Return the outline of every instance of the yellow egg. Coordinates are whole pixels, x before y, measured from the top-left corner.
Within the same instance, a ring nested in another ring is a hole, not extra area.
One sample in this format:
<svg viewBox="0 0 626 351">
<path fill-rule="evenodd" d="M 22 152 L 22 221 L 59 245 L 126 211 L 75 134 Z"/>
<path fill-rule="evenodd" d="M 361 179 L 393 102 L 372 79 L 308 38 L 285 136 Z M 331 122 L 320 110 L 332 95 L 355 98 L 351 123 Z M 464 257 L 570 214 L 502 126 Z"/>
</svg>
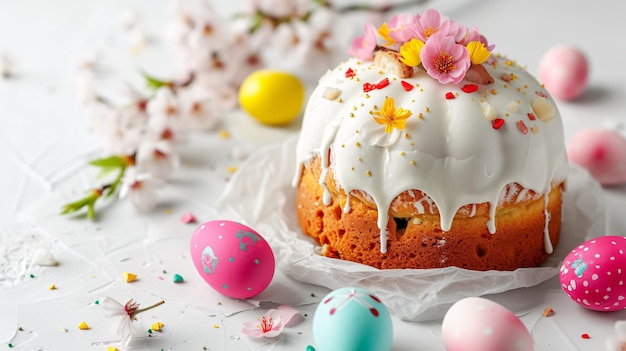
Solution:
<svg viewBox="0 0 626 351">
<path fill-rule="evenodd" d="M 239 101 L 243 109 L 253 117 L 263 124 L 278 126 L 288 124 L 298 116 L 304 100 L 304 87 L 298 78 L 288 73 L 272 70 L 260 70 L 253 73 L 246 78 L 242 84 L 239 91 Z"/>
</svg>

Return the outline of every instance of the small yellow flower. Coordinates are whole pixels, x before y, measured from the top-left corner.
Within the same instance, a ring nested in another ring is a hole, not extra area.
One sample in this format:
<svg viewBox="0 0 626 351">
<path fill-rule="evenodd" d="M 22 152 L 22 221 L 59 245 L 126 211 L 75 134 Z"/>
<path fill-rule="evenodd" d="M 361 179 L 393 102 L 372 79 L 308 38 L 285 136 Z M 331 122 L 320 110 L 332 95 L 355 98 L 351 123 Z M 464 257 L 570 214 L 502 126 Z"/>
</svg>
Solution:
<svg viewBox="0 0 626 351">
<path fill-rule="evenodd" d="M 394 39 L 390 37 L 390 30 L 386 22 L 384 22 L 379 28 L 377 32 L 385 41 L 386 42 L 381 45 L 384 46 L 389 46 L 394 45 L 395 41 Z"/>
<path fill-rule="evenodd" d="M 406 120 L 412 115 L 411 111 L 401 108 L 395 109 L 395 102 L 393 98 L 386 98 L 386 99 L 381 110 L 375 112 L 374 114 L 380 117 L 373 117 L 376 122 L 382 125 L 385 125 L 385 133 L 391 133 L 394 128 L 401 130 L 405 128 Z"/>
<path fill-rule="evenodd" d="M 467 44 L 467 48 L 471 63 L 475 65 L 481 64 L 485 62 L 489 58 L 491 54 L 487 49 L 484 44 L 478 41 L 473 41 Z"/>
<path fill-rule="evenodd" d="M 415 67 L 421 64 L 420 52 L 425 43 L 422 41 L 414 38 L 409 41 L 403 44 L 400 49 L 400 53 L 401 55 L 400 60 L 408 66 Z"/>
</svg>

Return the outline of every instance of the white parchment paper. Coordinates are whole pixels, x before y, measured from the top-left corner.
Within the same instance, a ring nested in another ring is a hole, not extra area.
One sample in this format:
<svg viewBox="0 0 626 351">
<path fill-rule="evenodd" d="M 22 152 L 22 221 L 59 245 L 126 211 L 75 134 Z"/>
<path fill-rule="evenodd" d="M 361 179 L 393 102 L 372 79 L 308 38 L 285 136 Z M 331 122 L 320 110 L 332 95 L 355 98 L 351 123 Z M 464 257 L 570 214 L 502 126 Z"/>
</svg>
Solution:
<svg viewBox="0 0 626 351">
<path fill-rule="evenodd" d="M 465 297 L 498 293 L 518 288 L 534 286 L 556 276 L 562 260 L 573 247 L 589 238 L 605 234 L 605 208 L 603 194 L 599 185 L 582 168 L 572 167 L 564 198 L 563 224 L 560 241 L 555 251 L 542 267 L 519 269 L 515 271 L 494 271 L 480 272 L 451 267 L 440 269 L 404 269 L 382 270 L 357 263 L 324 257 L 316 253 L 316 243 L 300 232 L 295 213 L 295 188 L 291 185 L 296 167 L 295 155 L 296 137 L 279 144 L 268 147 L 255 153 L 238 169 L 219 201 L 220 216 L 225 219 L 237 220 L 254 228 L 269 241 L 276 255 L 278 268 L 295 279 L 333 289 L 350 286 L 362 287 L 377 294 L 392 313 L 404 320 L 419 321 L 441 319 L 451 304 Z"/>
</svg>

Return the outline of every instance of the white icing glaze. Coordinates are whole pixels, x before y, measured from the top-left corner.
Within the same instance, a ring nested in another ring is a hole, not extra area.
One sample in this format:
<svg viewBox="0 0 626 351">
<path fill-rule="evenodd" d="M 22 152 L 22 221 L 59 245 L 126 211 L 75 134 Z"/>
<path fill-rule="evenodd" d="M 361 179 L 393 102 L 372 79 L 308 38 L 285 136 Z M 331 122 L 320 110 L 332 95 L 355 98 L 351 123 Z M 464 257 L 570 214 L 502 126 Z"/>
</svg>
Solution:
<svg viewBox="0 0 626 351">
<path fill-rule="evenodd" d="M 553 184 L 560 184 L 567 175 L 568 163 L 565 151 L 561 118 L 547 92 L 523 69 L 505 58 L 493 57 L 483 65 L 495 80 L 494 84 L 478 86 L 478 92 L 466 93 L 461 89 L 470 82 L 463 81 L 458 84 L 441 84 L 417 68 L 413 77 L 402 79 L 385 74 L 372 64 L 350 59 L 325 75 L 309 99 L 297 148 L 297 161 L 300 166 L 317 155 L 321 155 L 322 175 L 320 182 L 325 189 L 324 204 L 329 196 L 324 178 L 329 170 L 347 194 L 354 190 L 362 190 L 377 205 L 382 253 L 386 252 L 387 225 L 389 218 L 388 209 L 396 196 L 408 190 L 418 189 L 428 195 L 428 199 L 419 199 L 414 203 L 419 213 L 425 212 L 423 201 L 439 209 L 441 230 L 449 230 L 456 212 L 463 206 L 486 202 L 490 204 L 490 219 L 486 224 L 491 233 L 496 233 L 495 212 L 497 204 L 517 189 L 511 189 L 503 195 L 505 185 L 516 183 L 539 194 L 547 194 Z M 387 96 L 395 99 L 395 107 L 412 111 L 403 130 L 394 129 L 391 133 L 385 133 L 385 127 L 374 120 L 373 113 L 381 108 Z M 489 118 L 494 111 L 506 123 L 499 129 L 495 129 L 484 113 L 485 106 L 489 107 Z M 364 93 L 363 83 L 375 84 L 388 77 L 390 85 Z M 328 87 L 341 90 L 341 98 L 329 100 L 322 96 Z M 410 83 L 415 88 L 407 92 L 400 81 Z M 348 79 L 345 72 L 351 68 L 357 75 Z M 516 78 L 509 82 L 499 79 L 505 74 Z M 547 230 L 546 250 L 552 251 Z M 527 190 L 523 190 L 516 198 L 525 199 Z M 452 99 L 445 98 L 448 91 L 456 96 Z M 517 124 L 520 120 L 527 128 L 526 132 Z M 546 210 L 546 229 L 549 217 Z"/>
</svg>

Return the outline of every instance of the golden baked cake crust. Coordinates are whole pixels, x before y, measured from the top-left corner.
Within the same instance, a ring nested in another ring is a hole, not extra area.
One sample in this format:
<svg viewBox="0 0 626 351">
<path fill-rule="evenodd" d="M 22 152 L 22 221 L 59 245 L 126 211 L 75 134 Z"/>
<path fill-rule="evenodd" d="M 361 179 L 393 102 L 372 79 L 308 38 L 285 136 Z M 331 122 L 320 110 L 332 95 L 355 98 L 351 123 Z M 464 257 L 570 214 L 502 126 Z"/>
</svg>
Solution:
<svg viewBox="0 0 626 351">
<path fill-rule="evenodd" d="M 391 206 L 404 210 L 392 211 L 388 225 L 388 239 L 387 252 L 383 254 L 380 249 L 380 235 L 377 225 L 378 212 L 373 203 L 363 202 L 358 195 L 350 197 L 349 212 L 344 212 L 346 194 L 341 190 L 331 186 L 332 202 L 327 206 L 322 203 L 324 190 L 318 181 L 320 172 L 319 158 L 315 158 L 311 163 L 304 165 L 298 186 L 296 203 L 298 219 L 303 232 L 316 240 L 322 247 L 322 255 L 361 263 L 382 269 L 403 268 L 438 268 L 452 266 L 475 270 L 514 270 L 521 267 L 534 267 L 542 263 L 549 256 L 544 244 L 545 218 L 545 208 L 551 216 L 548 225 L 552 247 L 557 245 L 561 222 L 562 187 L 558 184 L 549 192 L 547 208 L 543 196 L 530 196 L 525 200 L 516 202 L 504 201 L 498 206 L 495 217 L 497 232 L 490 234 L 485 223 L 489 220 L 489 203 L 478 204 L 473 212 L 468 205 L 458 211 L 449 232 L 441 231 L 439 213 L 418 213 L 414 210 L 409 212 L 415 197 L 406 192 L 395 198 L 398 203 Z"/>
</svg>

